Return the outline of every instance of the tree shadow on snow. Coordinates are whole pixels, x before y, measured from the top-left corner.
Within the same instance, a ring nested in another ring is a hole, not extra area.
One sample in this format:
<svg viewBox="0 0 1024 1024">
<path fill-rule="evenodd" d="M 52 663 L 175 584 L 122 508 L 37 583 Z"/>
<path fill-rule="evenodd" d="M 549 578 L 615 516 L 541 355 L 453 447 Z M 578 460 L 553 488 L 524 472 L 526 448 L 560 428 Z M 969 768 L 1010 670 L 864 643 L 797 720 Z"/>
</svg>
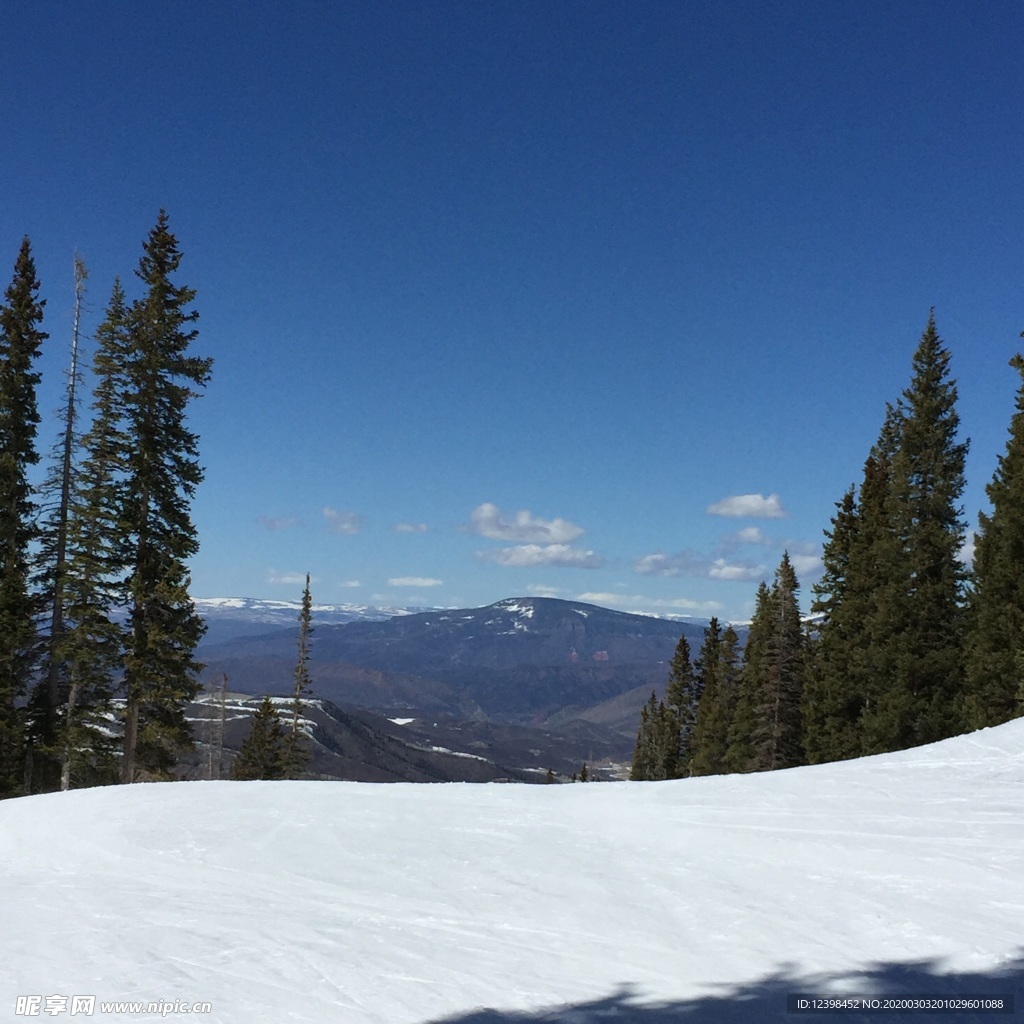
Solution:
<svg viewBox="0 0 1024 1024">
<path fill-rule="evenodd" d="M 802 1021 L 888 1024 L 903 1021 L 939 1020 L 953 1024 L 991 1024 L 1019 1021 L 1024 1013 L 1024 949 L 1014 959 L 992 973 L 944 972 L 934 960 L 905 963 L 876 963 L 860 971 L 831 974 L 800 975 L 791 965 L 756 981 L 721 988 L 720 992 L 667 1003 L 644 1002 L 636 995 L 633 986 L 625 985 L 603 999 L 531 1011 L 479 1008 L 466 1013 L 437 1020 L 430 1024 L 678 1024 L 784 1024 L 798 1024 Z M 966 1009 L 951 1009 L 944 1012 L 866 1012 L 816 1013 L 790 1010 L 790 997 L 814 995 L 834 997 L 841 994 L 877 997 L 888 996 L 908 997 L 939 996 L 950 998 L 976 995 L 1013 996 L 1013 1011 L 981 1013 Z"/>
</svg>

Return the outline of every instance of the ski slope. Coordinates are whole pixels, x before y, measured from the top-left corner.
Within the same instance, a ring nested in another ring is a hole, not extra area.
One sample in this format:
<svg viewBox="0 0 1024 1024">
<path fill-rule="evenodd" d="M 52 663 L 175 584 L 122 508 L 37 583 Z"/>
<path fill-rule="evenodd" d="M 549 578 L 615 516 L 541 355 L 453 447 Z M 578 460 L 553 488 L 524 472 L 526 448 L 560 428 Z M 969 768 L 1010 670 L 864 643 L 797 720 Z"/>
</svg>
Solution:
<svg viewBox="0 0 1024 1024">
<path fill-rule="evenodd" d="M 903 1019 L 903 1015 L 833 1016 L 786 1014 L 786 994 L 1016 994 L 1018 1014 L 1024 1013 L 1024 720 L 899 754 L 775 773 L 658 783 L 545 786 L 202 782 L 110 788 L 8 801 L 0 805 L 3 911 L 0 929 L 0 1020 L 17 1020 L 18 996 L 40 996 L 43 1020 L 187 1020 L 241 1024 L 525 1024 L 536 1020 L 569 1024 Z M 100 1002 L 210 1003 L 210 1012 L 102 1011 Z M 93 1015 L 45 1012 L 46 996 L 96 996 Z M 1020 1016 L 963 1011 L 908 1020 L 1010 1021 Z"/>
</svg>

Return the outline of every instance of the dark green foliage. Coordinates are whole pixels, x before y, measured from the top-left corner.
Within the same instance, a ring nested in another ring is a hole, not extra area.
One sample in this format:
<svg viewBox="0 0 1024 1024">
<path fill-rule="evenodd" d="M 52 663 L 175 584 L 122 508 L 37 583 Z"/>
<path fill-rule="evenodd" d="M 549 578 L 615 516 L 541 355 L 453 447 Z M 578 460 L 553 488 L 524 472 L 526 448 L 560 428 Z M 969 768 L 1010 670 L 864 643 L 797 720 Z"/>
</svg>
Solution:
<svg viewBox="0 0 1024 1024">
<path fill-rule="evenodd" d="M 973 729 L 999 724 L 1019 716 L 1024 708 L 1024 523 L 1024 358 L 1019 353 L 1009 363 L 1021 376 L 1006 448 L 986 489 L 992 508 L 990 514 L 980 513 L 973 563 L 973 589 L 970 596 L 970 629 L 966 644 L 966 694 L 964 702 L 966 725 Z"/>
<path fill-rule="evenodd" d="M 731 625 L 723 631 L 717 619 L 712 618 L 706 630 L 703 644 L 695 668 L 701 692 L 690 751 L 689 771 L 691 775 L 707 775 L 724 773 L 727 769 L 726 758 L 728 749 L 729 731 L 736 703 L 740 661 L 738 637 Z"/>
<path fill-rule="evenodd" d="M 37 536 L 36 511 L 27 470 L 38 462 L 36 439 L 39 418 L 35 394 L 40 377 L 33 368 L 46 334 L 40 330 L 44 303 L 38 296 L 39 284 L 28 238 L 24 238 L 15 264 L 13 277 L 0 306 L 0 548 L 4 557 L 0 569 L 0 798 L 20 794 L 25 786 L 25 720 L 21 701 L 29 689 L 36 660 L 36 617 L 39 602 L 30 590 L 29 546 Z"/>
<path fill-rule="evenodd" d="M 211 361 L 188 354 L 197 333 L 193 326 L 198 314 L 188 308 L 195 296 L 193 289 L 171 283 L 182 259 L 176 241 L 163 211 L 146 241 L 137 275 L 145 286 L 144 295 L 127 309 L 126 326 L 131 345 L 122 371 L 128 386 L 118 410 L 123 430 L 132 438 L 125 454 L 121 512 L 123 535 L 128 545 L 124 592 L 129 613 L 124 660 L 126 712 L 122 781 L 168 777 L 180 753 L 192 745 L 192 734 L 183 709 L 200 691 L 194 652 L 205 628 L 189 597 L 188 559 L 198 552 L 198 538 L 190 517 L 190 502 L 204 475 L 198 461 L 198 437 L 185 426 L 187 405 L 209 378 Z"/>
<path fill-rule="evenodd" d="M 766 606 L 767 616 L 762 637 L 757 679 L 751 681 L 755 725 L 751 736 L 752 758 L 749 767 L 755 770 L 773 770 L 803 764 L 801 708 L 806 665 L 805 640 L 798 601 L 798 581 L 786 552 L 777 570 Z"/>
<path fill-rule="evenodd" d="M 742 664 L 736 689 L 736 698 L 728 728 L 727 743 L 724 759 L 724 768 L 729 772 L 745 772 L 750 770 L 754 755 L 752 738 L 756 724 L 757 691 L 762 675 L 765 638 L 770 610 L 770 592 L 766 582 L 760 581 L 755 600 L 755 607 L 743 653 Z"/>
<path fill-rule="evenodd" d="M 669 677 L 666 687 L 665 703 L 674 718 L 677 738 L 674 742 L 674 751 L 668 752 L 670 760 L 666 765 L 666 778 L 678 778 L 689 774 L 690 747 L 692 742 L 697 710 L 701 695 L 701 681 L 695 672 L 690 659 L 690 647 L 685 635 L 681 635 L 669 667 Z"/>
<path fill-rule="evenodd" d="M 579 781 L 585 783 L 590 780 L 590 772 L 587 764 L 584 762 L 578 776 Z"/>
<path fill-rule="evenodd" d="M 111 618 L 111 612 L 124 598 L 123 582 L 131 554 L 121 524 L 125 470 L 130 440 L 123 423 L 121 405 L 128 383 L 124 373 L 130 347 L 125 297 L 119 282 L 115 282 L 107 312 L 97 331 L 93 366 L 97 381 L 94 393 L 92 426 L 81 441 L 81 458 L 73 472 L 68 514 L 66 563 L 63 581 L 63 627 L 53 655 L 62 668 L 64 688 L 62 758 L 62 789 L 114 780 L 114 754 L 107 721 L 113 713 L 111 699 L 122 668 L 123 636 L 121 627 Z"/>
<path fill-rule="evenodd" d="M 913 358 L 913 378 L 897 405 L 888 407 L 879 439 L 867 459 L 859 495 L 848 492 L 839 503 L 824 552 L 825 572 L 815 591 L 814 612 L 820 615 L 804 704 L 807 759 L 818 762 L 899 749 L 953 735 L 962 728 L 963 653 L 965 570 L 959 559 L 965 530 L 958 502 L 963 489 L 967 444 L 957 440 L 956 386 L 949 378 L 949 357 L 931 315 Z"/>
<path fill-rule="evenodd" d="M 630 779 L 634 781 L 657 781 L 676 776 L 669 773 L 674 771 L 678 761 L 678 729 L 675 716 L 663 701 L 658 700 L 656 692 L 652 691 L 650 699 L 641 710 L 641 715 L 631 768 Z"/>
<path fill-rule="evenodd" d="M 232 764 L 231 777 L 236 780 L 278 780 L 288 778 L 289 772 L 286 734 L 278 713 L 270 697 L 266 696 L 253 716 L 249 733 Z"/>
<path fill-rule="evenodd" d="M 859 729 L 865 698 L 865 685 L 857 682 L 857 646 L 866 609 L 866 593 L 854 593 L 855 578 L 851 578 L 851 558 L 858 539 L 859 519 L 854 490 L 852 486 L 836 505 L 837 511 L 823 551 L 823 574 L 814 588 L 815 599 L 811 607 L 812 615 L 819 616 L 821 625 L 815 639 L 804 691 L 804 746 L 808 763 L 821 763 L 859 756 L 861 741 Z"/>
<path fill-rule="evenodd" d="M 913 379 L 901 398 L 898 441 L 890 462 L 889 490 L 882 510 L 889 537 L 877 550 L 874 614 L 868 618 L 869 639 L 879 661 L 876 677 L 883 685 L 882 692 L 871 694 L 863 716 L 864 753 L 879 752 L 937 740 L 956 733 L 962 727 L 961 700 L 963 681 L 963 607 L 966 572 L 959 558 L 966 530 L 958 502 L 963 490 L 967 442 L 957 442 L 959 419 L 955 409 L 956 383 L 949 379 L 949 357 L 931 315 L 913 359 Z"/>
<path fill-rule="evenodd" d="M 82 309 L 87 271 L 81 258 L 77 254 L 74 261 L 75 300 L 69 369 L 67 373 L 66 401 L 60 415 L 61 436 L 52 456 L 52 464 L 42 491 L 44 518 L 36 559 L 45 632 L 41 669 L 29 705 L 29 718 L 26 787 L 29 792 L 47 792 L 61 788 L 63 756 L 66 747 L 61 718 L 68 691 L 68 679 L 61 649 L 66 625 L 65 610 L 68 582 L 68 529 L 76 466 L 78 401 L 77 396 L 81 381 L 79 370 L 79 345 Z"/>
<path fill-rule="evenodd" d="M 304 700 L 308 697 L 312 684 L 309 668 L 310 646 L 312 632 L 312 601 L 310 587 L 310 576 L 307 572 L 299 617 L 299 630 L 297 662 L 295 667 L 290 726 L 286 746 L 286 760 L 290 777 L 295 778 L 300 776 L 310 757 L 308 745 L 300 726 Z"/>
</svg>

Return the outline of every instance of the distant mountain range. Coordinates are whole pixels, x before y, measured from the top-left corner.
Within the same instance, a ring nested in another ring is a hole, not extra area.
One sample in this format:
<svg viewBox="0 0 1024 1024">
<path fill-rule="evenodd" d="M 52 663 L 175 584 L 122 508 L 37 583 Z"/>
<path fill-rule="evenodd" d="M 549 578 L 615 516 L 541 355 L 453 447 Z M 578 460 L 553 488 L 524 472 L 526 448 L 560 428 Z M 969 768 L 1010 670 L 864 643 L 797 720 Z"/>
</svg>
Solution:
<svg viewBox="0 0 1024 1024">
<path fill-rule="evenodd" d="M 695 654 L 703 638 L 703 624 L 674 621 L 610 610 L 595 605 L 547 598 L 511 598 L 477 609 L 398 610 L 388 618 L 382 611 L 336 605 L 315 614 L 311 668 L 315 693 L 336 704 L 396 712 L 406 710 L 537 726 L 556 719 L 561 724 L 580 718 L 634 736 L 638 710 L 653 688 L 661 689 L 679 637 L 685 633 Z M 234 637 L 204 644 L 199 653 L 209 680 L 229 677 L 231 690 L 285 695 L 290 690 L 295 654 L 297 604 L 228 600 L 196 602 L 211 626 L 210 639 L 234 629 Z M 292 617 L 286 628 L 267 629 L 287 616 Z"/>
<path fill-rule="evenodd" d="M 204 644 L 218 643 L 238 637 L 264 634 L 274 629 L 296 628 L 301 602 L 232 597 L 228 598 L 199 598 L 192 601 L 208 626 Z M 391 607 L 380 607 L 349 604 L 325 605 L 313 605 L 313 614 L 318 624 L 334 625 L 363 620 L 381 620 L 425 610 L 421 608 Z"/>
</svg>

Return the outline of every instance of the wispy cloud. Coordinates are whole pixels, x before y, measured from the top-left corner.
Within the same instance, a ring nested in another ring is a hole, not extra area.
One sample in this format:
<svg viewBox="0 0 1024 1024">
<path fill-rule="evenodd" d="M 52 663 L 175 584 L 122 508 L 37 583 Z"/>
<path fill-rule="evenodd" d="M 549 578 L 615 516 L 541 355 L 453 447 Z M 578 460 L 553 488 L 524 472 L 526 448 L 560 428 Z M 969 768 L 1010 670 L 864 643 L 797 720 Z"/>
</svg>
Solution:
<svg viewBox="0 0 1024 1024">
<path fill-rule="evenodd" d="M 546 520 L 535 516 L 528 510 L 520 510 L 511 515 L 505 515 L 494 503 L 483 503 L 471 511 L 469 527 L 471 531 L 487 538 L 502 541 L 554 545 L 570 543 L 585 532 L 582 528 L 562 518 Z"/>
<path fill-rule="evenodd" d="M 722 539 L 723 546 L 757 545 L 764 546 L 772 546 L 776 542 L 764 534 L 760 527 L 752 526 L 741 529 L 735 533 L 726 535 Z"/>
<path fill-rule="evenodd" d="M 526 587 L 527 593 L 540 597 L 557 597 L 564 592 L 562 588 L 541 584 L 531 584 Z"/>
<path fill-rule="evenodd" d="M 601 568 L 606 560 L 592 551 L 576 548 L 566 544 L 524 544 L 490 551 L 477 552 L 477 557 L 507 567 L 531 567 L 544 566 L 592 569 Z"/>
<path fill-rule="evenodd" d="M 576 600 L 628 610 L 646 610 L 657 609 L 663 611 L 674 611 L 683 614 L 715 614 L 724 608 L 718 601 L 700 601 L 687 598 L 653 598 L 642 595 L 628 595 L 612 592 L 587 592 L 577 595 Z"/>
<path fill-rule="evenodd" d="M 359 580 L 347 580 L 339 583 L 338 586 L 348 589 L 354 589 L 363 586 Z"/>
<path fill-rule="evenodd" d="M 719 516 L 774 519 L 787 517 L 788 513 L 784 509 L 779 495 L 745 494 L 727 497 L 707 507 L 706 514 Z"/>
<path fill-rule="evenodd" d="M 283 585 L 304 587 L 306 580 L 306 574 L 303 572 L 279 572 L 274 569 L 269 569 L 267 577 L 267 583 L 274 585 Z M 316 577 L 311 577 L 311 583 L 318 581 Z"/>
<path fill-rule="evenodd" d="M 333 508 L 325 507 L 322 512 L 326 522 L 328 531 L 333 534 L 346 535 L 353 535 L 359 533 L 365 521 L 365 516 L 352 512 L 341 512 Z"/>
<path fill-rule="evenodd" d="M 428 526 L 424 523 L 396 523 L 393 528 L 394 531 L 400 533 L 423 533 L 428 531 Z"/>
<path fill-rule="evenodd" d="M 274 531 L 284 530 L 296 525 L 299 521 L 297 517 L 292 516 L 282 517 L 276 517 L 260 516 L 257 521 L 267 529 Z"/>
<path fill-rule="evenodd" d="M 443 580 L 433 578 L 417 577 L 398 577 L 388 579 L 389 586 L 404 587 L 431 587 L 443 585 Z"/>
<path fill-rule="evenodd" d="M 763 578 L 767 567 L 757 563 L 741 560 L 730 560 L 717 555 L 711 556 L 701 555 L 688 550 L 674 554 L 654 553 L 634 560 L 633 571 L 641 575 L 667 577 L 678 577 L 687 576 L 736 581 L 755 581 Z"/>
</svg>

